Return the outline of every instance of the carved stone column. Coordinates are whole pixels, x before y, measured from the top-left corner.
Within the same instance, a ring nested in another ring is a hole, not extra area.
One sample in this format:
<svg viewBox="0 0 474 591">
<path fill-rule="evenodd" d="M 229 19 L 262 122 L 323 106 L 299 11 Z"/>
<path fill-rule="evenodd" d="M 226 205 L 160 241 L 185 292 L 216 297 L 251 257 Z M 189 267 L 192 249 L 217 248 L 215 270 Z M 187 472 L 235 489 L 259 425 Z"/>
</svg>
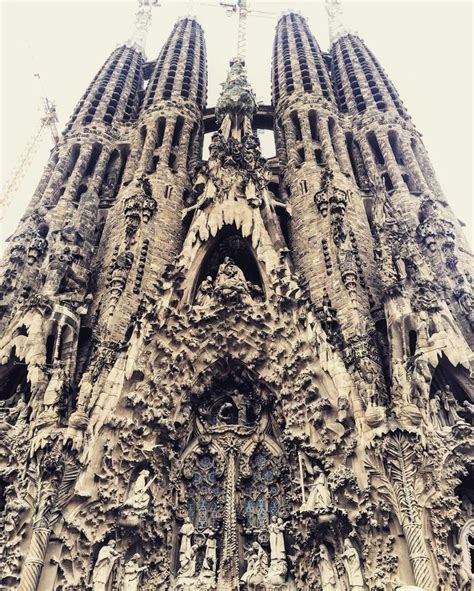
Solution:
<svg viewBox="0 0 474 591">
<path fill-rule="evenodd" d="M 417 469 L 416 461 L 417 451 L 413 442 L 401 434 L 398 434 L 386 441 L 385 452 L 387 470 L 395 495 L 398 515 L 407 543 L 409 556 L 412 566 L 416 585 L 427 591 L 434 591 L 436 587 L 431 562 L 426 545 L 419 509 L 415 493 L 415 485 Z"/>
<path fill-rule="evenodd" d="M 35 591 L 37 590 L 40 577 L 51 532 L 51 529 L 43 527 L 33 528 L 32 536 L 28 553 L 22 572 L 19 591 Z"/>
<path fill-rule="evenodd" d="M 239 587 L 239 570 L 238 555 L 237 532 L 236 507 L 235 491 L 236 479 L 236 463 L 235 452 L 230 452 L 228 458 L 227 470 L 225 486 L 224 529 L 223 546 L 220 569 L 218 575 L 218 589 L 225 591 L 238 591 Z"/>
</svg>

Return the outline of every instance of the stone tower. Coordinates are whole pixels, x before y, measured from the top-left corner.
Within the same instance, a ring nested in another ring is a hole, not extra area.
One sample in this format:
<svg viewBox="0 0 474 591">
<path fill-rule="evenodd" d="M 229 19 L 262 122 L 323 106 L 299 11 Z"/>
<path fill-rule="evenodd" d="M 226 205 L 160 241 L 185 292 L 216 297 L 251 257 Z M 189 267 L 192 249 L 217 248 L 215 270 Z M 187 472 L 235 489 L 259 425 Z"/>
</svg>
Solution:
<svg viewBox="0 0 474 591">
<path fill-rule="evenodd" d="M 247 590 L 471 590 L 474 547 L 472 448 L 474 309 L 469 248 L 437 182 L 422 141 L 388 76 L 360 37 L 346 32 L 337 20 L 338 4 L 329 1 L 331 52 L 323 53 L 302 15 L 286 14 L 278 21 L 273 52 L 271 106 L 257 105 L 242 59 L 234 59 L 215 108 L 205 108 L 207 79 L 205 42 L 201 26 L 192 18 L 179 19 L 157 59 L 147 63 L 142 49 L 149 13 L 142 6 L 135 35 L 111 54 L 79 102 L 8 247 L 0 274 L 0 588 L 28 591 Z M 257 129 L 274 128 L 277 157 L 262 158 Z M 203 134 L 213 133 L 207 161 L 202 160 Z"/>
</svg>

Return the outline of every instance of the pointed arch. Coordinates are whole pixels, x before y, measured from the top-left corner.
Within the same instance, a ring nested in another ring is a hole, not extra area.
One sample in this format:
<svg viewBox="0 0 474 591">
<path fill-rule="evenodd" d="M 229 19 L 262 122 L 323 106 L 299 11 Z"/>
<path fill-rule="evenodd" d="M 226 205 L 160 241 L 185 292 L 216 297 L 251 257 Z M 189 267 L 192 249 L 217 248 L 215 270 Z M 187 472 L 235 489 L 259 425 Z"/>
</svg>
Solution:
<svg viewBox="0 0 474 591">
<path fill-rule="evenodd" d="M 203 280 L 209 276 L 215 281 L 220 266 L 227 255 L 243 273 L 246 281 L 259 287 L 265 295 L 266 291 L 265 276 L 262 264 L 257 257 L 250 238 L 245 238 L 233 223 L 232 225 L 225 225 L 216 235 L 201 245 L 189 270 L 183 297 L 183 302 L 190 303 L 194 301 L 197 291 Z"/>
</svg>

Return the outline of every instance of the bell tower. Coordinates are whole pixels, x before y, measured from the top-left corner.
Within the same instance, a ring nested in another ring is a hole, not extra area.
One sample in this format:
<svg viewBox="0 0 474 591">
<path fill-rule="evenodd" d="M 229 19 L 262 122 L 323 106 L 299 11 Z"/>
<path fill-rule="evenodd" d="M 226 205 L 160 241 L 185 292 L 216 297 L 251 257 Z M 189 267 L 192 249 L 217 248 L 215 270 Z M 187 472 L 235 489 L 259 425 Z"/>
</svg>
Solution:
<svg viewBox="0 0 474 591">
<path fill-rule="evenodd" d="M 434 174 L 421 139 L 394 86 L 363 40 L 343 27 L 338 1 L 327 0 L 332 45 L 322 51 L 303 16 L 289 11 L 278 19 L 272 59 L 272 105 L 257 103 L 245 64 L 246 23 L 253 9 L 242 0 L 233 7 L 240 14 L 238 57 L 232 60 L 216 106 L 207 107 L 206 48 L 202 26 L 192 17 L 179 18 L 156 59 L 146 60 L 143 47 L 152 7 L 142 0 L 131 39 L 114 50 L 79 101 L 0 266 L 0 585 L 1 589 L 119 591 L 239 591 L 467 589 L 472 588 L 472 443 L 474 310 L 470 270 L 472 256 Z M 261 152 L 258 129 L 273 127 L 277 154 L 267 160 Z M 207 160 L 202 151 L 204 134 L 212 133 Z"/>
</svg>

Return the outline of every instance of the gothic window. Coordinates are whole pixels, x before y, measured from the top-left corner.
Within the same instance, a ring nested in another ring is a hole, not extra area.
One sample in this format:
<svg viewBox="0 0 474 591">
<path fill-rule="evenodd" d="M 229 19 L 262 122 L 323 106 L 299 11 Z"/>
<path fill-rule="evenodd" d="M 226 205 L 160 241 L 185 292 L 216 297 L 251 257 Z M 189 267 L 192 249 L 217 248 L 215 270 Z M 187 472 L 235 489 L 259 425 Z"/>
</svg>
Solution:
<svg viewBox="0 0 474 591">
<path fill-rule="evenodd" d="M 253 454 L 249 462 L 251 474 L 246 483 L 243 484 L 243 511 L 247 527 L 253 529 L 261 529 L 267 527 L 272 517 L 277 515 L 281 506 L 281 493 L 277 478 L 278 472 L 274 459 L 268 451 L 260 445 Z"/>
<path fill-rule="evenodd" d="M 474 519 L 470 519 L 463 528 L 461 532 L 461 538 L 460 540 L 461 544 L 463 561 L 465 566 L 470 572 L 474 574 Z"/>
<path fill-rule="evenodd" d="M 191 476 L 188 488 L 188 514 L 196 529 L 202 531 L 209 527 L 217 530 L 217 526 L 221 513 L 221 503 L 223 490 L 220 471 L 216 464 L 216 459 L 208 453 L 197 458 L 193 469 L 190 475 Z"/>
</svg>

